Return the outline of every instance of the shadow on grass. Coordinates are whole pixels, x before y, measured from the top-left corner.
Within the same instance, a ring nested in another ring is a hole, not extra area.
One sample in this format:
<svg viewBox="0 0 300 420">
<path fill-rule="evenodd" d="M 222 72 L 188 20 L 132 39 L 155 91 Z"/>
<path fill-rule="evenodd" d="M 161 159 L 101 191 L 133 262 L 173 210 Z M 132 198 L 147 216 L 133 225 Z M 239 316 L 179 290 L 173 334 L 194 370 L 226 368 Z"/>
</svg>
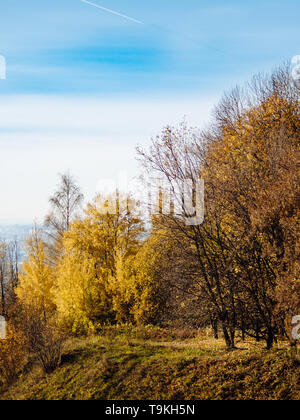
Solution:
<svg viewBox="0 0 300 420">
<path fill-rule="evenodd" d="M 65 365 L 66 364 L 71 364 L 79 360 L 84 355 L 85 351 L 83 349 L 79 349 L 77 350 L 72 350 L 72 351 L 62 355 L 61 360 L 61 366 Z"/>
</svg>

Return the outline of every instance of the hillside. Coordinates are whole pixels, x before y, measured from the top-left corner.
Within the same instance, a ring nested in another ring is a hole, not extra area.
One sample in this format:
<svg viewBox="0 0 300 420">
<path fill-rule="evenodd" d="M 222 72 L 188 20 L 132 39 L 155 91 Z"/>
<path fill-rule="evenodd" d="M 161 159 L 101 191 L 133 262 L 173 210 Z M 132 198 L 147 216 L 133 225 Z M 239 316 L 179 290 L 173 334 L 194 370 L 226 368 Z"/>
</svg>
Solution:
<svg viewBox="0 0 300 420">
<path fill-rule="evenodd" d="M 94 337 L 72 339 L 67 342 L 60 367 L 52 374 L 46 376 L 36 364 L 28 365 L 26 370 L 16 382 L 7 389 L 2 389 L 0 399 L 29 400 L 82 399 L 86 400 L 135 399 L 170 399 L 174 400 L 185 399 L 278 399 L 291 400 L 300 399 L 300 369 L 299 359 L 293 361 L 284 343 L 271 351 L 264 350 L 263 345 L 248 341 L 244 343 L 238 342 L 239 349 L 231 352 L 226 352 L 222 341 L 214 340 L 205 333 L 182 331 L 170 331 L 150 329 L 133 330 L 109 328 L 105 333 Z"/>
</svg>

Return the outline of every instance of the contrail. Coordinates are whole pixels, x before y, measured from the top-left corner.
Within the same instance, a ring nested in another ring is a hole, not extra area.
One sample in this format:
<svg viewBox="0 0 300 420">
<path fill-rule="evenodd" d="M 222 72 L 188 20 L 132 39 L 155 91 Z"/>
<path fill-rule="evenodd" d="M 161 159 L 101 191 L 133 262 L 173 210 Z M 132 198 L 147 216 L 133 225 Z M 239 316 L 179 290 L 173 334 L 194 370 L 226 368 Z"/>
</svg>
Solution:
<svg viewBox="0 0 300 420">
<path fill-rule="evenodd" d="M 99 5 L 88 1 L 86 0 L 80 0 L 83 2 L 90 5 L 103 10 L 105 11 L 113 14 L 119 16 L 136 23 L 140 24 L 144 24 L 144 23 L 140 21 L 125 15 L 118 12 L 112 10 Z"/>
</svg>

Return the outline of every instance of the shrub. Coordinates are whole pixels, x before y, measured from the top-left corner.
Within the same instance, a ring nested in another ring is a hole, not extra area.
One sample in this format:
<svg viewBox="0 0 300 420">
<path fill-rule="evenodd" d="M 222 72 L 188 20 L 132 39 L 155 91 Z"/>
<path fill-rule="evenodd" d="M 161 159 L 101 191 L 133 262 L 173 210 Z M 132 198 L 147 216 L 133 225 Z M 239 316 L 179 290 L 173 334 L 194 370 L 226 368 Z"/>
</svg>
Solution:
<svg viewBox="0 0 300 420">
<path fill-rule="evenodd" d="M 8 328 L 7 337 L 5 340 L 0 340 L 0 378 L 2 383 L 10 384 L 12 382 L 16 379 L 18 375 L 23 369 L 25 365 L 27 356 L 25 341 L 24 337 L 21 333 L 14 330 Z"/>
<path fill-rule="evenodd" d="M 26 315 L 23 320 L 23 329 L 28 345 L 29 351 L 34 354 L 41 365 L 45 373 L 51 373 L 60 365 L 63 345 L 65 339 L 65 335 L 57 325 L 55 318 L 46 319 L 48 318 L 41 312 L 36 311 L 34 314 L 29 312 Z"/>
</svg>

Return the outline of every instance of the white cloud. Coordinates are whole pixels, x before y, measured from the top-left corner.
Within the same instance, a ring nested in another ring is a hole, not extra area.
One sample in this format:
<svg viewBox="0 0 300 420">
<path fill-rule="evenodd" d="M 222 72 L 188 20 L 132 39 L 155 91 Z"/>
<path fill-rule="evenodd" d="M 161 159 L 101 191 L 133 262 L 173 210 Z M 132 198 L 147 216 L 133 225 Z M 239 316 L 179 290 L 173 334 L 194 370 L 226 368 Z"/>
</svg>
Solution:
<svg viewBox="0 0 300 420">
<path fill-rule="evenodd" d="M 109 99 L 99 98 L 39 96 L 16 96 L 0 98 L 0 143 L 1 151 L 0 180 L 1 202 L 0 222 L 18 223 L 31 222 L 35 217 L 41 219 L 48 208 L 47 201 L 57 182 L 57 173 L 69 170 L 74 173 L 82 187 L 87 199 L 91 199 L 95 193 L 99 180 L 110 178 L 117 179 L 120 172 L 126 171 L 130 178 L 140 173 L 135 159 L 135 148 L 137 144 L 147 145 L 151 137 L 156 135 L 165 124 L 178 124 L 186 114 L 188 122 L 195 127 L 208 120 L 211 108 L 216 98 L 191 99 L 131 98 L 119 98 Z"/>
</svg>

